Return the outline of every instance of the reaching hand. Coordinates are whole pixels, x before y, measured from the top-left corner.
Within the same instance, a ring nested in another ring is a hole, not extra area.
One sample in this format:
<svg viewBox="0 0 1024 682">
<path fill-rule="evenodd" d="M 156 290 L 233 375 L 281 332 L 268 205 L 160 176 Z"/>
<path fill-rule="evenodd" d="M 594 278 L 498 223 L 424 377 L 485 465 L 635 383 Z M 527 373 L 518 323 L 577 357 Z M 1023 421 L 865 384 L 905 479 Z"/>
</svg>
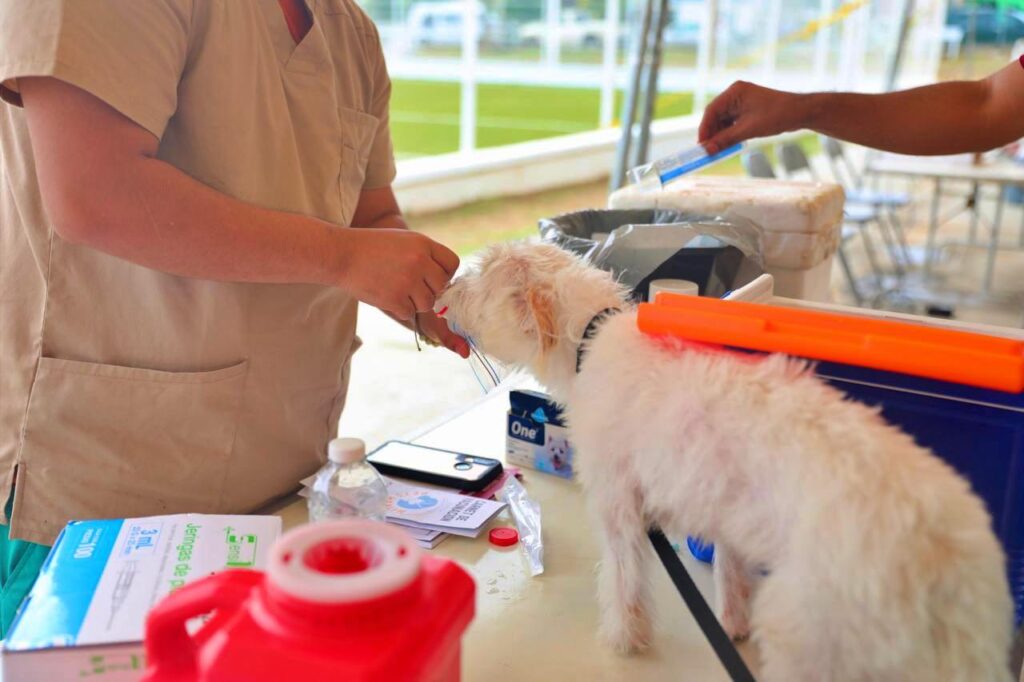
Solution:
<svg viewBox="0 0 1024 682">
<path fill-rule="evenodd" d="M 773 135 L 798 129 L 804 126 L 806 116 L 803 96 L 792 93 L 769 89 L 742 81 L 737 81 L 712 101 L 705 110 L 699 129 L 699 140 L 708 153 L 712 154 L 748 139 Z"/>
<path fill-rule="evenodd" d="M 445 288 L 458 267 L 460 258 L 451 250 L 421 234 L 402 229 L 345 229 L 343 241 L 338 286 L 349 291 L 359 300 L 379 308 L 399 320 L 411 320 L 416 313 L 432 313 L 435 299 Z"/>
</svg>

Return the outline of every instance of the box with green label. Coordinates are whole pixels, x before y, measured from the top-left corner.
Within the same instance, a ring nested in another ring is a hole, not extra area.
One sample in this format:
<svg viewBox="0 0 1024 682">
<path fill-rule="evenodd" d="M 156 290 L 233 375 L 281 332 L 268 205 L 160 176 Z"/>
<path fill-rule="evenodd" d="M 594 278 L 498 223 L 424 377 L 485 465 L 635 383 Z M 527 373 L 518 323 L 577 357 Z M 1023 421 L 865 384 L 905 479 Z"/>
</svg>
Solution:
<svg viewBox="0 0 1024 682">
<path fill-rule="evenodd" d="M 51 551 L 37 581 L 18 614 L 2 649 L 3 679 L 24 682 L 47 682 L 76 679 L 118 682 L 138 680 L 144 670 L 143 638 L 146 613 L 162 598 L 190 581 L 227 568 L 265 568 L 271 544 L 280 536 L 281 522 L 278 517 L 260 516 L 183 514 L 116 520 L 74 521 L 65 527 Z"/>
</svg>

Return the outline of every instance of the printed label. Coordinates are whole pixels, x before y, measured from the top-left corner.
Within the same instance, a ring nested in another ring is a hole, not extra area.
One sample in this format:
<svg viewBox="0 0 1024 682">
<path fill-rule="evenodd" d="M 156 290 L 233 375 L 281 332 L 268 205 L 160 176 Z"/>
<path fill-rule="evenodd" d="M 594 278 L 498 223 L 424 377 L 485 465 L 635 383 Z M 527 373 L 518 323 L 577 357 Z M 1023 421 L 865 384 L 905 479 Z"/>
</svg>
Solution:
<svg viewBox="0 0 1024 682">
<path fill-rule="evenodd" d="M 225 529 L 227 549 L 227 555 L 225 566 L 237 568 L 251 567 L 255 565 L 258 540 L 257 535 L 240 533 L 230 526 Z"/>
<path fill-rule="evenodd" d="M 163 524 L 158 522 L 151 523 L 132 523 L 125 532 L 125 538 L 118 556 L 123 558 L 152 555 L 158 543 Z"/>
<path fill-rule="evenodd" d="M 509 434 L 518 439 L 528 441 L 538 445 L 542 445 L 544 441 L 544 426 L 527 419 L 509 415 Z"/>
</svg>

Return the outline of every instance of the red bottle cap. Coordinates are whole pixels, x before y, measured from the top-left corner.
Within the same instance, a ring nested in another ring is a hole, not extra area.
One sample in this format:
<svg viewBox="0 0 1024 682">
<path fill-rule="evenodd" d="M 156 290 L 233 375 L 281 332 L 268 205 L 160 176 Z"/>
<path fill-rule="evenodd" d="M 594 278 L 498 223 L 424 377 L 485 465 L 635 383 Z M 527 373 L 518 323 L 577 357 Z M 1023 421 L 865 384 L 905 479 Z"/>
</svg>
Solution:
<svg viewBox="0 0 1024 682">
<path fill-rule="evenodd" d="M 499 527 L 491 530 L 489 534 L 489 540 L 491 544 L 501 547 L 506 547 L 514 545 L 519 541 L 519 536 L 516 529 L 509 527 Z"/>
</svg>

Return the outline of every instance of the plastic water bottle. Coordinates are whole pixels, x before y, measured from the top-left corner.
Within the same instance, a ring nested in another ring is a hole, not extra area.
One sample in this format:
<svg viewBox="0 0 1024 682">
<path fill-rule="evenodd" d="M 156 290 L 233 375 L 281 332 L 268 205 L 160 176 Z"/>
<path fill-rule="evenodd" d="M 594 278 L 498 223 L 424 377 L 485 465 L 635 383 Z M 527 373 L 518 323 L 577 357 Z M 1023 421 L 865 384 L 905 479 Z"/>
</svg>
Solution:
<svg viewBox="0 0 1024 682">
<path fill-rule="evenodd" d="M 309 514 L 311 522 L 351 517 L 358 517 L 378 521 L 385 521 L 387 491 L 386 484 L 374 467 L 365 460 L 366 450 L 363 440 L 352 438 L 337 438 L 330 442 L 328 448 L 328 461 L 316 475 L 308 501 Z"/>
</svg>

